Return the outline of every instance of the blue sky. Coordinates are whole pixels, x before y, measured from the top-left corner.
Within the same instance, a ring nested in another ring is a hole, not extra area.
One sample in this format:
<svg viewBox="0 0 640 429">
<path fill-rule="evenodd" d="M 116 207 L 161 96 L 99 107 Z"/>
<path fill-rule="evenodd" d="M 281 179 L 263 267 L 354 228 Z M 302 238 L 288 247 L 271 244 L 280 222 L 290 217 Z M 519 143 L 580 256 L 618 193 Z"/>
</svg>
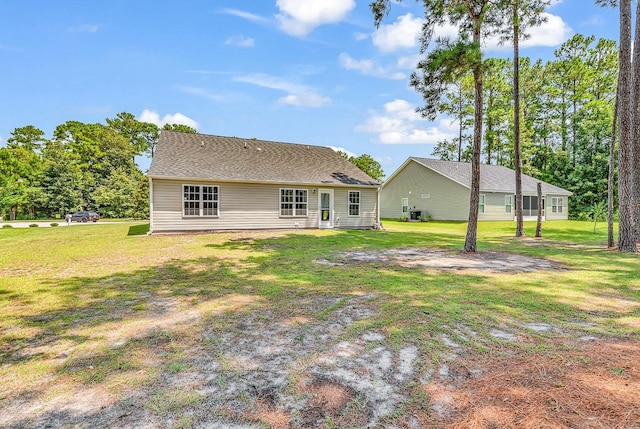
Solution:
<svg viewBox="0 0 640 429">
<path fill-rule="evenodd" d="M 419 32 L 423 10 L 419 1 L 407 0 L 395 5 L 381 27 L 376 30 L 366 0 L 200 0 L 182 1 L 112 0 L 99 2 L 34 0 L 30 1 L 4 1 L 0 6 L 0 147 L 15 128 L 33 124 L 50 136 L 57 125 L 69 120 L 100 122 L 126 110 L 139 119 L 159 124 L 182 123 L 196 127 L 201 133 L 330 146 L 358 155 L 367 153 L 379 161 L 388 177 L 409 156 L 429 157 L 437 141 L 454 135 L 456 126 L 446 117 L 429 123 L 414 113 L 422 98 L 408 85 L 408 77 L 417 62 Z M 548 21 L 543 27 L 531 30 L 532 36 L 520 53 L 526 57 L 551 59 L 556 48 L 575 33 L 618 39 L 618 10 L 600 8 L 591 0 L 556 0 L 548 10 Z M 509 48 L 500 48 L 490 41 L 485 48 L 485 56 L 510 56 Z M 150 160 L 140 158 L 139 165 L 146 171 Z M 453 29 L 441 28 L 439 34 L 449 34 Z"/>
</svg>

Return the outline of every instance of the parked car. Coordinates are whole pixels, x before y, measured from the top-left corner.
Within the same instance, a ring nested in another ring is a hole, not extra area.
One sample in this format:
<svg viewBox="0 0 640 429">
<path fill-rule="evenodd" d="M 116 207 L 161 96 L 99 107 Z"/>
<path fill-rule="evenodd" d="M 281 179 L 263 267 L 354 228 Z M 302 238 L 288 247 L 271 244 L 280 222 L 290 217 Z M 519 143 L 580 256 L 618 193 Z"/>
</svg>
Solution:
<svg viewBox="0 0 640 429">
<path fill-rule="evenodd" d="M 72 214 L 71 221 L 82 222 L 86 222 L 90 221 L 94 222 L 98 221 L 100 217 L 99 216 L 96 212 L 84 211 L 77 211 Z"/>
</svg>

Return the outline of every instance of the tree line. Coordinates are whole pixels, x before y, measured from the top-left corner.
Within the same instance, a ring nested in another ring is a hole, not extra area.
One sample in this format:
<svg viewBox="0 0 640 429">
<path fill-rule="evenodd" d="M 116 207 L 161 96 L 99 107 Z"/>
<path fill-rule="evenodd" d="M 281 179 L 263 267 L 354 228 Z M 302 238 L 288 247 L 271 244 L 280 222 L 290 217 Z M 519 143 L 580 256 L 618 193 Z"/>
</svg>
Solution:
<svg viewBox="0 0 640 429">
<path fill-rule="evenodd" d="M 501 123 L 499 115 L 509 115 L 508 110 L 486 108 L 493 100 L 485 100 L 485 83 L 489 87 L 492 74 L 486 73 L 482 47 L 486 38 L 494 36 L 513 47 L 511 91 L 513 116 L 510 132 L 513 136 L 512 160 L 515 168 L 516 208 L 516 236 L 523 236 L 521 175 L 523 165 L 521 139 L 526 143 L 528 129 L 532 148 L 540 147 L 548 154 L 530 163 L 542 175 L 556 175 L 574 186 L 578 185 L 575 180 L 565 179 L 578 169 L 595 169 L 594 164 L 581 162 L 581 157 L 593 157 L 599 154 L 582 153 L 581 148 L 600 146 L 602 133 L 612 134 L 609 146 L 608 195 L 609 246 L 614 246 L 613 217 L 614 199 L 613 184 L 617 183 L 619 228 L 617 246 L 619 250 L 635 252 L 640 238 L 640 127 L 640 67 L 631 67 L 640 60 L 640 3 L 636 4 L 635 37 L 632 37 L 632 20 L 631 0 L 595 0 L 596 4 L 620 8 L 620 42 L 617 67 L 601 70 L 606 74 L 593 76 L 590 98 L 582 98 L 585 80 L 579 59 L 580 54 L 567 45 L 555 62 L 558 85 L 545 94 L 556 102 L 540 105 L 554 110 L 557 130 L 553 128 L 553 117 L 542 111 L 526 111 L 526 85 L 520 86 L 520 79 L 528 70 L 520 71 L 519 43 L 528 37 L 528 30 L 545 20 L 543 13 L 551 0 L 421 0 L 425 13 L 420 37 L 422 58 L 410 78 L 410 84 L 423 96 L 424 106 L 417 110 L 427 119 L 434 119 L 441 110 L 446 91 L 466 75 L 471 75 L 473 92 L 471 146 L 471 184 L 469 216 L 464 248 L 468 252 L 476 252 L 476 244 L 481 158 L 483 151 L 501 157 L 500 148 L 491 145 L 496 141 L 501 145 L 503 141 L 494 139 Z M 373 0 L 370 4 L 375 26 L 379 26 L 394 4 L 403 0 Z M 447 24 L 457 27 L 457 37 L 434 37 L 435 28 Z M 542 141 L 552 142 L 559 134 L 561 163 L 550 169 L 545 162 L 553 163 L 558 152 L 553 146 L 533 144 Z M 602 94 L 610 91 L 609 78 L 612 71 L 617 77 L 615 101 Z M 606 122 L 599 119 L 612 111 L 619 113 L 606 128 L 598 128 Z M 606 61 L 611 57 L 597 52 L 592 61 Z M 618 179 L 614 177 L 616 156 L 615 137 L 619 139 L 617 155 Z M 529 72 L 536 73 L 546 70 L 534 64 Z M 463 136 L 461 131 L 457 144 L 461 157 Z M 542 121 L 546 126 L 527 126 L 527 122 Z M 575 38 L 575 47 L 584 52 L 584 44 Z M 590 177 L 582 175 L 589 182 L 603 176 L 596 174 Z M 528 93 L 532 97 L 539 88 L 534 86 Z M 465 88 L 461 87 L 457 89 L 460 97 Z M 548 77 L 544 76 L 537 82 L 544 83 Z M 449 151 L 441 146 L 440 151 L 445 154 Z M 489 139 L 482 139 L 485 129 Z M 579 207 L 585 201 L 573 202 Z M 617 132 L 607 131 L 617 126 Z M 598 198 L 597 193 L 586 198 Z M 464 117 L 460 112 L 461 125 Z"/>
<path fill-rule="evenodd" d="M 123 112 L 103 123 L 88 124 L 76 121 L 68 121 L 56 127 L 51 137 L 47 138 L 43 131 L 32 125 L 16 128 L 8 139 L 6 147 L 0 148 L 0 216 L 9 220 L 63 217 L 67 213 L 81 209 L 96 211 L 107 217 L 122 218 L 148 218 L 148 179 L 135 163 L 135 157 L 142 155 L 153 156 L 161 129 L 166 129 L 187 132 L 197 132 L 193 128 L 180 124 L 168 124 L 161 128 L 154 124 L 138 121 L 131 113 Z"/>
<path fill-rule="evenodd" d="M 595 205 L 606 205 L 608 197 L 608 162 L 617 85 L 618 49 L 615 41 L 576 34 L 556 50 L 553 59 L 545 62 L 524 57 L 519 58 L 520 90 L 520 151 L 515 151 L 515 119 L 513 104 L 513 59 L 488 58 L 483 61 L 483 116 L 484 130 L 480 156 L 484 163 L 504 166 L 515 170 L 516 164 L 515 153 L 520 152 L 523 173 L 572 191 L 574 195 L 569 200 L 569 217 L 576 219 L 592 216 Z M 455 119 L 458 124 L 458 134 L 452 139 L 438 142 L 431 155 L 441 159 L 470 162 L 472 153 L 471 130 L 473 123 L 473 78 L 469 72 L 460 76 L 447 87 L 439 104 L 439 111 Z"/>
<path fill-rule="evenodd" d="M 132 113 L 122 112 L 114 118 L 107 118 L 104 125 L 100 123 L 88 124 L 76 121 L 68 121 L 56 127 L 51 138 L 47 138 L 44 132 L 32 125 L 16 128 L 8 139 L 6 147 L 0 149 L 0 217 L 11 220 L 62 217 L 67 213 L 79 210 L 91 210 L 111 218 L 149 218 L 149 198 L 148 179 L 135 163 L 135 157 L 142 155 L 153 157 L 161 129 L 192 133 L 197 133 L 194 128 L 180 124 L 166 124 L 161 128 L 151 123 L 138 121 Z M 379 163 L 366 154 L 355 157 L 339 152 L 345 158 L 378 181 L 382 181 L 384 174 Z"/>
</svg>

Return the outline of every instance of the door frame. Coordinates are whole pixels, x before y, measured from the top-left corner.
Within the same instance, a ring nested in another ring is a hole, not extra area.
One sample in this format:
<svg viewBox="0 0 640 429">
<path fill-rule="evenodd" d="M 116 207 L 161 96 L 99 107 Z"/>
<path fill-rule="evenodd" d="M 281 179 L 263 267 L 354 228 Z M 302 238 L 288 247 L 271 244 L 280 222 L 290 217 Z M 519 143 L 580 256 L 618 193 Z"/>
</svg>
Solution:
<svg viewBox="0 0 640 429">
<path fill-rule="evenodd" d="M 322 229 L 330 229 L 334 228 L 334 189 L 318 189 L 318 227 Z M 329 219 L 326 221 L 322 221 L 322 194 L 329 194 Z"/>
</svg>

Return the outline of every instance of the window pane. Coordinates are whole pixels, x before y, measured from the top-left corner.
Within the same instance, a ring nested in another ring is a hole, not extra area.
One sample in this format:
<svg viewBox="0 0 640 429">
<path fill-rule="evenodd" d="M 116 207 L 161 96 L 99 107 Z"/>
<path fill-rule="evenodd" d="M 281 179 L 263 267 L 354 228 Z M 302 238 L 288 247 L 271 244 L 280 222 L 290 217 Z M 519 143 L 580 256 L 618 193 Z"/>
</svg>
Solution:
<svg viewBox="0 0 640 429">
<path fill-rule="evenodd" d="M 280 214 L 282 216 L 294 216 L 294 189 L 281 189 Z"/>
<path fill-rule="evenodd" d="M 349 191 L 348 197 L 349 203 L 349 215 L 352 216 L 359 216 L 360 195 L 360 191 Z"/>
</svg>

